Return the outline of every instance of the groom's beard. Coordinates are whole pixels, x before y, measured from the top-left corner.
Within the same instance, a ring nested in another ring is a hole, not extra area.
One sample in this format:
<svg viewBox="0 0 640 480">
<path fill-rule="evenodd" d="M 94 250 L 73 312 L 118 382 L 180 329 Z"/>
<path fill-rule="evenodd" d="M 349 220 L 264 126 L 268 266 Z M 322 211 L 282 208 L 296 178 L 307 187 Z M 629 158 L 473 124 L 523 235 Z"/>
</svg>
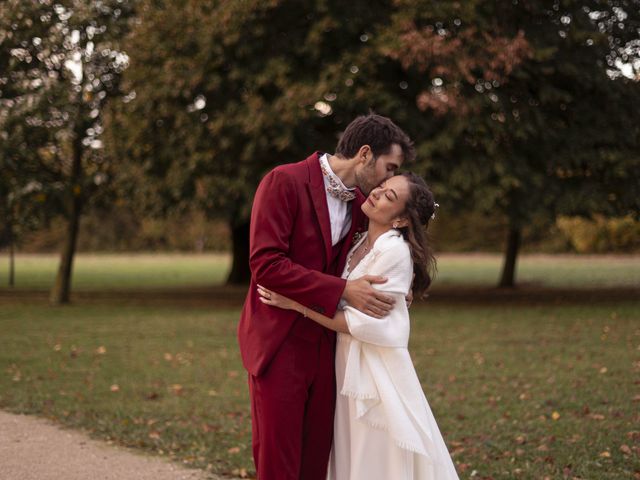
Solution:
<svg viewBox="0 0 640 480">
<path fill-rule="evenodd" d="M 365 197 L 369 195 L 373 189 L 377 187 L 383 181 L 378 181 L 375 177 L 375 166 L 376 160 L 372 159 L 362 170 L 361 172 L 357 172 L 355 176 L 356 184 L 364 195 Z"/>
</svg>

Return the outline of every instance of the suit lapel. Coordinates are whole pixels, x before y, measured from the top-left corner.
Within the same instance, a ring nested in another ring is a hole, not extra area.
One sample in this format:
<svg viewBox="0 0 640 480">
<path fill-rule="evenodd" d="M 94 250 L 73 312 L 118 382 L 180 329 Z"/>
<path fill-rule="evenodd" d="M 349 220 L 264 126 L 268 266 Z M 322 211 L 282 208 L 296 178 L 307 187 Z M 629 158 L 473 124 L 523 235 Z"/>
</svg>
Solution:
<svg viewBox="0 0 640 480">
<path fill-rule="evenodd" d="M 319 162 L 319 152 L 317 152 L 307 159 L 310 175 L 310 181 L 307 186 L 314 205 L 314 210 L 321 229 L 323 239 L 325 246 L 325 253 L 328 266 L 332 256 L 332 240 L 329 214 L 323 177 Z"/>
</svg>

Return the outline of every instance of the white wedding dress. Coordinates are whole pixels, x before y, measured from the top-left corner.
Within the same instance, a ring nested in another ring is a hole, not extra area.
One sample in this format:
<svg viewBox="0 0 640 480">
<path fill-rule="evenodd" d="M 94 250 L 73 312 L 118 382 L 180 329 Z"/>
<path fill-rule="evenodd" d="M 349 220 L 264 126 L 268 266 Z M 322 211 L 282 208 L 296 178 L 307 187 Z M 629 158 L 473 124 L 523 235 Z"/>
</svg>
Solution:
<svg viewBox="0 0 640 480">
<path fill-rule="evenodd" d="M 336 350 L 336 371 L 337 393 L 334 427 L 334 438 L 328 469 L 328 480 L 458 480 L 457 473 L 422 389 L 407 348 L 410 324 L 405 298 L 412 283 L 413 265 L 408 246 L 398 231 L 390 230 L 379 237 L 372 248 L 352 271 L 348 271 L 351 254 L 365 238 L 366 234 L 352 247 L 342 277 L 355 279 L 365 275 L 383 275 L 389 281 L 374 286 L 395 298 L 394 308 L 386 317 L 379 319 L 368 316 L 346 304 L 342 304 L 350 334 L 338 334 Z"/>
</svg>

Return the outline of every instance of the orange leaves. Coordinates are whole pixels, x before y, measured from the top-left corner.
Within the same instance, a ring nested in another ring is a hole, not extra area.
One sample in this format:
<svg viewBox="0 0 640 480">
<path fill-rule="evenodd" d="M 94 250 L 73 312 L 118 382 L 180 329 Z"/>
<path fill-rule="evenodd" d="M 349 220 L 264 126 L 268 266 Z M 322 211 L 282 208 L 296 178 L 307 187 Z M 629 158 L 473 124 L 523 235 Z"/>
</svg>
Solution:
<svg viewBox="0 0 640 480">
<path fill-rule="evenodd" d="M 181 396 L 184 392 L 184 387 L 180 384 L 173 384 L 169 386 L 169 391 L 175 395 L 177 396 Z"/>
<path fill-rule="evenodd" d="M 180 352 L 173 354 L 169 352 L 165 352 L 163 355 L 163 359 L 167 362 L 171 363 L 174 366 L 192 366 L 194 359 L 194 355 L 189 352 Z"/>
<path fill-rule="evenodd" d="M 160 398 L 160 396 L 157 392 L 153 391 L 155 392 L 150 392 L 146 394 L 145 394 L 144 398 L 147 400 L 156 400 Z"/>
<path fill-rule="evenodd" d="M 215 432 L 220 430 L 220 427 L 217 425 L 209 423 L 202 423 L 201 428 L 204 433 Z"/>
<path fill-rule="evenodd" d="M 532 49 L 522 30 L 512 37 L 493 32 L 481 31 L 474 27 L 469 27 L 456 32 L 444 29 L 436 29 L 431 25 L 420 28 L 412 22 L 408 22 L 402 25 L 397 47 L 383 47 L 385 54 L 399 62 L 405 70 L 414 69 L 429 76 L 428 82 L 417 97 L 418 107 L 423 110 L 430 110 L 439 116 L 451 112 L 462 115 L 469 112 L 470 104 L 461 93 L 465 85 L 474 85 L 478 82 L 506 83 L 516 67 L 532 56 Z"/>
<path fill-rule="evenodd" d="M 231 473 L 236 476 L 242 478 L 248 478 L 249 475 L 246 468 L 241 468 L 237 469 L 234 469 Z"/>
<path fill-rule="evenodd" d="M 487 32 L 483 32 L 483 36 L 486 42 L 487 66 L 484 70 L 484 79 L 490 81 L 496 80 L 502 82 L 504 81 L 505 77 L 509 76 L 515 68 L 526 59 L 531 58 L 532 54 L 531 46 L 527 40 L 523 31 L 519 30 L 515 37 L 511 38 L 497 36 L 492 38 Z"/>
<path fill-rule="evenodd" d="M 7 368 L 7 372 L 12 376 L 12 381 L 17 382 L 21 381 L 22 377 L 22 375 L 19 367 L 15 364 L 11 364 L 9 368 Z"/>
<path fill-rule="evenodd" d="M 625 455 L 632 455 L 632 450 L 628 445 L 624 444 L 619 447 L 620 452 L 621 452 Z"/>
</svg>

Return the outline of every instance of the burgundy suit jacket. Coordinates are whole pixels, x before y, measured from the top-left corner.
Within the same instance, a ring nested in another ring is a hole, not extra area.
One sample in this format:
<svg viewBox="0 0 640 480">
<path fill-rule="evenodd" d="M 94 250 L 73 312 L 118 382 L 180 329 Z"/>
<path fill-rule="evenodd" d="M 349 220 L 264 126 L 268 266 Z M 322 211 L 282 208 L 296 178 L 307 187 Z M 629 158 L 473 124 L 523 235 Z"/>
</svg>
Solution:
<svg viewBox="0 0 640 480">
<path fill-rule="evenodd" d="M 251 214 L 250 233 L 250 255 L 251 281 L 238 326 L 238 337 L 243 363 L 248 372 L 256 376 L 263 373 L 285 338 L 297 322 L 306 322 L 296 326 L 296 331 L 312 340 L 317 333 L 326 329 L 292 310 L 285 310 L 266 305 L 259 301 L 256 286 L 258 284 L 290 298 L 329 317 L 334 316 L 347 281 L 340 278 L 348 251 L 351 246 L 354 233 L 363 231 L 366 217 L 360 208 L 365 199 L 358 189 L 352 204 L 352 224 L 339 254 L 336 271 L 329 272 L 332 254 L 330 221 L 323 178 L 319 162 L 320 153 L 316 152 L 304 161 L 278 166 L 263 178 L 257 189 Z"/>
</svg>

